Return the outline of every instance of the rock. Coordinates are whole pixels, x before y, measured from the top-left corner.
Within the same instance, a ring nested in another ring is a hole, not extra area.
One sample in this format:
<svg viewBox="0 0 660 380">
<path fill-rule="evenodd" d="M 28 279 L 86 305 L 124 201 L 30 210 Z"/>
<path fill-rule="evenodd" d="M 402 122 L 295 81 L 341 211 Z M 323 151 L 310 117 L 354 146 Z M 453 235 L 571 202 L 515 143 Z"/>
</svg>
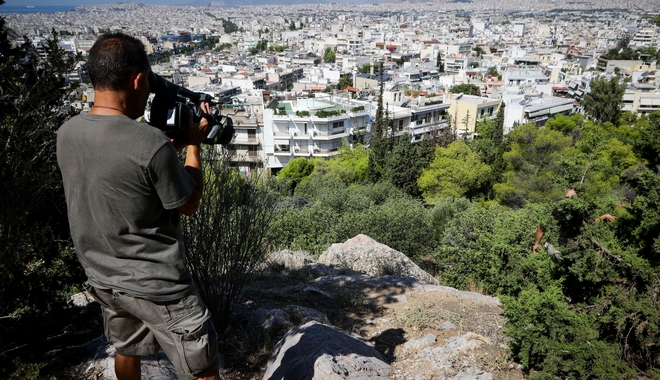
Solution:
<svg viewBox="0 0 660 380">
<path fill-rule="evenodd" d="M 313 321 L 325 324 L 330 325 L 330 323 L 326 315 L 318 311 L 311 308 L 304 307 L 296 305 L 289 305 L 284 310 L 289 316 L 294 325 L 301 325 Z"/>
<path fill-rule="evenodd" d="M 456 329 L 456 325 L 449 321 L 446 321 L 439 327 L 443 330 Z"/>
<path fill-rule="evenodd" d="M 364 341 L 341 332 L 330 326 L 314 322 L 309 322 L 288 332 L 278 343 L 274 349 L 269 360 L 267 369 L 263 379 L 268 380 L 295 379 L 321 380 L 358 379 L 388 379 L 389 365 L 385 359 L 375 348 Z"/>
<path fill-rule="evenodd" d="M 422 337 L 418 339 L 412 339 L 408 341 L 404 344 L 404 348 L 409 349 L 418 349 L 423 348 L 436 343 L 436 339 L 435 335 L 431 334 L 427 334 Z"/>
<path fill-rule="evenodd" d="M 405 303 L 409 301 L 405 295 L 391 295 L 387 297 L 388 299 L 393 301 Z"/>
<path fill-rule="evenodd" d="M 108 380 L 117 380 L 114 368 L 114 360 L 116 352 L 114 346 L 107 342 L 104 337 L 100 337 L 88 343 L 83 349 L 85 353 L 91 357 L 87 362 L 85 374 L 87 378 L 100 378 Z M 178 379 L 178 378 L 174 367 L 162 350 L 156 354 L 142 357 L 141 364 L 141 379 L 146 380 Z"/>
<path fill-rule="evenodd" d="M 274 309 L 267 307 L 256 309 L 253 320 L 256 324 L 265 330 L 270 331 L 276 331 L 293 328 L 293 326 L 287 313 L 280 309 Z"/>
<path fill-rule="evenodd" d="M 403 346 L 408 349 L 409 355 L 399 362 L 394 363 L 392 369 L 395 374 L 391 379 L 410 379 L 409 374 L 423 373 L 428 378 L 444 378 L 458 380 L 476 379 L 485 380 L 492 380 L 492 374 L 483 370 L 479 365 L 465 361 L 459 364 L 456 360 L 461 353 L 468 352 L 484 344 L 491 344 L 489 339 L 481 335 L 469 332 L 465 334 L 451 337 L 442 345 L 429 344 L 412 351 L 408 346 L 410 342 L 415 342 L 409 345 L 419 346 L 430 342 L 430 337 L 423 337 L 417 340 L 408 342 Z"/>
<path fill-rule="evenodd" d="M 321 263 L 314 263 L 308 264 L 300 268 L 301 272 L 306 270 L 312 273 L 315 277 L 339 274 L 342 271 L 339 269 L 333 268 Z"/>
<path fill-rule="evenodd" d="M 365 235 L 360 234 L 342 244 L 334 244 L 319 257 L 318 262 L 324 264 L 342 268 L 354 270 L 376 276 L 380 276 L 388 274 L 405 277 L 412 277 L 424 284 L 429 284 L 438 285 L 439 283 L 436 279 L 426 272 L 421 269 L 402 253 L 376 241 Z"/>
<path fill-rule="evenodd" d="M 316 310 L 296 305 L 289 305 L 284 310 L 265 307 L 256 310 L 253 317 L 253 321 L 263 329 L 275 334 L 282 330 L 288 330 L 294 327 L 313 321 L 330 325 L 330 323 L 326 315 Z"/>
<path fill-rule="evenodd" d="M 265 263 L 267 267 L 283 267 L 288 270 L 293 270 L 298 269 L 306 265 L 314 262 L 314 260 L 306 251 L 292 251 L 287 249 L 276 252 L 270 253 L 266 259 Z"/>
<path fill-rule="evenodd" d="M 86 292 L 81 292 L 75 294 L 71 296 L 69 303 L 77 307 L 87 307 L 91 302 L 95 302 L 95 300 Z"/>
</svg>

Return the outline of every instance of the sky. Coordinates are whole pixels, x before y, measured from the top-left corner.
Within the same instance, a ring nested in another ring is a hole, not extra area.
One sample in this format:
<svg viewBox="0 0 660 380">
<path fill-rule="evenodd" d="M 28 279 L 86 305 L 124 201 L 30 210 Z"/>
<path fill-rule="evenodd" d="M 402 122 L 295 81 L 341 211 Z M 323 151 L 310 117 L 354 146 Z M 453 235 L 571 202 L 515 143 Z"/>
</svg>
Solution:
<svg viewBox="0 0 660 380">
<path fill-rule="evenodd" d="M 5 0 L 5 6 L 26 6 L 30 5 L 37 6 L 75 6 L 80 5 L 103 4 L 109 4 L 119 2 L 135 2 L 152 5 L 184 5 L 193 1 L 187 0 L 126 0 L 122 1 L 104 0 Z"/>
</svg>

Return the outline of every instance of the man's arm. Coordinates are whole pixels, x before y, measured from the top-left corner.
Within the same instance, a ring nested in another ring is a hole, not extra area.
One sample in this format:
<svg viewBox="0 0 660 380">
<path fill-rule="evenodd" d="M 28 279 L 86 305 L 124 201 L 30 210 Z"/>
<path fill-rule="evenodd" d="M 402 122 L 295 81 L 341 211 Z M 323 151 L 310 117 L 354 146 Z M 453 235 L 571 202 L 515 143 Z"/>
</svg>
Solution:
<svg viewBox="0 0 660 380">
<path fill-rule="evenodd" d="M 533 247 L 533 251 L 534 253 L 538 253 L 538 248 L 540 247 L 540 243 L 544 234 L 544 233 L 540 226 L 538 226 L 535 235 L 535 242 Z"/>
<path fill-rule="evenodd" d="M 181 213 L 188 216 L 193 215 L 198 209 L 203 193 L 203 175 L 200 144 L 205 140 L 210 130 L 210 123 L 203 117 L 198 126 L 192 126 L 188 131 L 188 137 L 189 144 L 186 151 L 186 156 L 184 168 L 195 181 L 196 185 L 191 196 L 187 202 L 176 209 Z M 211 114 L 209 103 L 201 103 L 201 108 L 206 114 Z"/>
</svg>

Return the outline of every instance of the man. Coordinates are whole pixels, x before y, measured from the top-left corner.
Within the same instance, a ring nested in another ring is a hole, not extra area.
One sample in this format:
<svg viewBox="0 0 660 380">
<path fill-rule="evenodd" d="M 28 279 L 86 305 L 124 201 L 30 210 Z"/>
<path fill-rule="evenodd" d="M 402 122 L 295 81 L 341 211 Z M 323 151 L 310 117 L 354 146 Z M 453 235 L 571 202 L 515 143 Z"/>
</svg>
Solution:
<svg viewBox="0 0 660 380">
<path fill-rule="evenodd" d="M 151 70 L 143 44 L 135 38 L 118 33 L 102 35 L 89 52 L 88 67 L 95 94 L 95 104 L 89 113 L 76 116 L 61 126 L 57 138 L 57 159 L 62 173 L 71 233 L 78 257 L 88 277 L 85 287 L 102 306 L 105 336 L 116 348 L 115 369 L 118 380 L 140 379 L 140 356 L 153 354 L 162 348 L 175 367 L 181 379 L 219 379 L 217 334 L 210 320 L 210 314 L 197 293 L 190 273 L 184 265 L 184 248 L 179 214 L 191 215 L 196 212 L 202 195 L 203 183 L 199 144 L 206 138 L 210 128 L 205 119 L 188 130 L 185 167 L 178 162 L 176 148 L 161 130 L 135 120 L 143 114 L 150 91 L 148 76 Z M 203 112 L 210 113 L 209 104 L 202 104 Z"/>
<path fill-rule="evenodd" d="M 555 220 L 559 224 L 558 245 L 563 246 L 571 239 L 577 237 L 584 220 L 584 212 L 588 211 L 588 207 L 574 207 L 576 206 L 561 207 L 563 201 L 570 201 L 571 198 L 577 198 L 577 192 L 573 189 L 567 189 L 563 200 L 556 200 L 553 208 L 552 215 Z M 561 263 L 563 259 L 560 254 L 561 252 L 557 249 L 547 240 L 543 246 L 554 263 Z M 537 254 L 542 239 L 547 229 L 546 226 L 538 225 L 535 235 L 535 239 L 533 248 L 533 252 Z M 609 214 L 604 214 L 595 220 L 596 223 L 603 221 L 614 221 L 615 217 Z"/>
</svg>

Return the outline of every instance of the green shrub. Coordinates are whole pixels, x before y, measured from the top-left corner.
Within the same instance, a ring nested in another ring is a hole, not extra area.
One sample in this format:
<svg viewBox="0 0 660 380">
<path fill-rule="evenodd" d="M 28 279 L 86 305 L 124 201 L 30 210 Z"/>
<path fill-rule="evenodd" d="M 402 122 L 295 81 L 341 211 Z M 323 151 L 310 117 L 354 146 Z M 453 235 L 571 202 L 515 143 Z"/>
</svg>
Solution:
<svg viewBox="0 0 660 380">
<path fill-rule="evenodd" d="M 247 176 L 243 176 L 234 168 L 229 165 L 229 157 L 215 149 L 211 148 L 203 150 L 205 165 L 204 194 L 198 210 L 191 218 L 181 218 L 186 247 L 186 266 L 190 269 L 196 284 L 205 303 L 210 309 L 219 332 L 223 332 L 229 324 L 234 303 L 240 295 L 248 277 L 265 258 L 269 247 L 268 233 L 274 213 L 275 195 L 269 191 L 256 171 Z"/>
<path fill-rule="evenodd" d="M 516 297 L 502 297 L 507 323 L 505 333 L 515 339 L 510 346 L 514 354 L 528 371 L 533 370 L 530 379 L 559 378 L 620 378 L 624 375 L 631 376 L 633 373 L 620 358 L 617 345 L 599 340 L 599 333 L 595 319 L 587 314 L 574 312 L 566 302 L 560 284 L 552 285 L 541 291 L 531 284 Z"/>
</svg>

